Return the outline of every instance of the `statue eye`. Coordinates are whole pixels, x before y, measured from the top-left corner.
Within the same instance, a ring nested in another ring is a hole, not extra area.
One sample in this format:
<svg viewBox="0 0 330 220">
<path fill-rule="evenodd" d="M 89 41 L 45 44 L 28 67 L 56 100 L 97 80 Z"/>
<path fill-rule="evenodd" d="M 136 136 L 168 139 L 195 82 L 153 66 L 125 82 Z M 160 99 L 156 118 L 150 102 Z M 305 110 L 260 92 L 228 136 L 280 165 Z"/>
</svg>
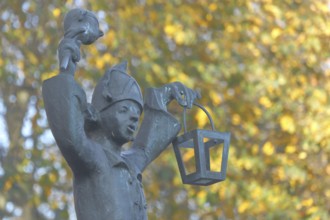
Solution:
<svg viewBox="0 0 330 220">
<path fill-rule="evenodd" d="M 125 113 L 129 110 L 127 106 L 122 106 L 119 111 L 121 113 Z"/>
</svg>

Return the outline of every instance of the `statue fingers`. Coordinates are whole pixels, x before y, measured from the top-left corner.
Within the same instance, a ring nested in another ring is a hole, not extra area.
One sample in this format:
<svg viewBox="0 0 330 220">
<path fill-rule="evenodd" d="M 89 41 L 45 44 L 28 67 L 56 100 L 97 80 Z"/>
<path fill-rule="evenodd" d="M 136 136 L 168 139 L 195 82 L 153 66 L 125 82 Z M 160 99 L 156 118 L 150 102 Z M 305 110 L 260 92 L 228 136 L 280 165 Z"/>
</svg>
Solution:
<svg viewBox="0 0 330 220">
<path fill-rule="evenodd" d="M 184 92 L 180 87 L 179 89 L 178 83 L 173 83 L 172 92 L 173 97 L 174 97 L 181 106 L 186 107 L 187 104 L 183 97 L 184 96 Z"/>
<path fill-rule="evenodd" d="M 60 65 L 61 69 L 66 69 L 71 59 L 74 63 L 77 63 L 80 59 L 80 47 L 79 49 L 80 43 L 78 40 L 63 38 L 59 45 L 58 52 L 58 54 L 60 62 Z"/>
<path fill-rule="evenodd" d="M 192 108 L 194 101 L 196 98 L 196 96 L 195 91 L 194 91 L 191 89 L 187 88 L 187 93 L 186 97 L 187 105 L 188 108 Z"/>
<path fill-rule="evenodd" d="M 76 57 L 80 57 L 80 46 L 81 42 L 78 41 L 73 39 L 63 38 L 65 39 L 62 39 L 59 45 L 58 50 L 59 53 L 63 52 L 67 50 L 71 51 L 72 55 Z"/>
</svg>

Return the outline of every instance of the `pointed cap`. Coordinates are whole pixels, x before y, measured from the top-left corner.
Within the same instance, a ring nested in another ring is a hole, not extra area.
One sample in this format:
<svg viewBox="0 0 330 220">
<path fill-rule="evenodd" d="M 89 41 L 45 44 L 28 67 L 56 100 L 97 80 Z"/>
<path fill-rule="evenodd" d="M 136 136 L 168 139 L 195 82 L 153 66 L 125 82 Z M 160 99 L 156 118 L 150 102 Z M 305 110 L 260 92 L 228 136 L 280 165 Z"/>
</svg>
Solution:
<svg viewBox="0 0 330 220">
<path fill-rule="evenodd" d="M 132 100 L 136 102 L 139 106 L 142 113 L 143 107 L 143 99 L 140 87 L 134 78 L 126 73 L 127 65 L 126 61 L 111 67 L 100 80 L 96 86 L 93 94 L 92 101 L 93 106 L 99 111 L 103 110 L 115 103 L 119 101 L 126 100 Z"/>
</svg>

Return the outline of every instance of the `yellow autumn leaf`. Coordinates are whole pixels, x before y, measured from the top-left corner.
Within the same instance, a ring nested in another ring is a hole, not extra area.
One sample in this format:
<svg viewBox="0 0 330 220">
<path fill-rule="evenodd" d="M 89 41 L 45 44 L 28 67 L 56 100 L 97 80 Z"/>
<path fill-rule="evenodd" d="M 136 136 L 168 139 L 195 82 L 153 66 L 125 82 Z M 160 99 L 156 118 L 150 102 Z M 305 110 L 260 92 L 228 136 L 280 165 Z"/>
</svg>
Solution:
<svg viewBox="0 0 330 220">
<path fill-rule="evenodd" d="M 314 202 L 313 198 L 309 198 L 304 200 L 301 202 L 301 205 L 307 207 L 312 206 Z"/>
<path fill-rule="evenodd" d="M 219 187 L 218 194 L 219 198 L 221 198 L 221 199 L 225 197 L 226 191 L 227 190 L 223 187 Z"/>
<path fill-rule="evenodd" d="M 261 36 L 261 42 L 266 45 L 271 45 L 273 42 L 271 36 L 270 37 L 269 33 L 262 33 Z"/>
<path fill-rule="evenodd" d="M 170 75 L 168 76 L 175 77 L 177 75 L 178 71 L 174 66 L 168 66 L 167 71 L 167 73 Z"/>
<path fill-rule="evenodd" d="M 202 190 L 198 192 L 197 197 L 197 198 L 200 203 L 200 204 L 204 204 L 206 200 L 207 194 L 205 190 Z"/>
<path fill-rule="evenodd" d="M 256 46 L 255 44 L 251 43 L 247 45 L 248 48 L 255 57 L 261 56 L 260 55 L 260 51 Z"/>
<path fill-rule="evenodd" d="M 307 158 L 307 153 L 305 152 L 300 152 L 298 156 L 300 160 L 301 158 L 302 160 Z"/>
<path fill-rule="evenodd" d="M 190 150 L 186 150 L 183 155 L 183 158 L 182 158 L 184 162 L 186 162 L 190 160 L 194 157 L 194 150 L 192 149 L 188 149 Z"/>
<path fill-rule="evenodd" d="M 44 188 L 44 192 L 47 197 L 50 196 L 52 189 L 51 188 L 47 186 L 48 187 Z"/>
<path fill-rule="evenodd" d="M 189 81 L 189 76 L 183 72 L 179 72 L 177 76 L 178 81 L 182 82 L 186 82 Z"/>
<path fill-rule="evenodd" d="M 272 105 L 272 103 L 268 97 L 264 96 L 263 96 L 259 98 L 259 103 L 263 106 L 267 108 L 270 108 Z"/>
<path fill-rule="evenodd" d="M 195 116 L 196 121 L 197 119 L 198 127 L 200 127 L 201 128 L 205 126 L 205 125 L 209 123 L 209 120 L 207 116 L 204 111 L 200 110 L 199 109 Z M 210 111 L 210 110 L 207 106 L 206 108 L 209 113 Z"/>
<path fill-rule="evenodd" d="M 104 60 L 102 59 L 97 59 L 96 62 L 96 67 L 99 69 L 103 69 L 105 64 Z"/>
<path fill-rule="evenodd" d="M 159 74 L 161 73 L 162 69 L 160 65 L 156 64 L 152 64 L 151 68 L 154 73 Z"/>
<path fill-rule="evenodd" d="M 176 30 L 174 25 L 167 25 L 164 27 L 164 31 L 167 35 L 172 36 L 173 34 L 173 32 L 174 34 Z"/>
<path fill-rule="evenodd" d="M 55 8 L 52 12 L 53 16 L 57 18 L 57 16 L 58 18 L 61 13 L 60 9 L 59 8 Z"/>
<path fill-rule="evenodd" d="M 13 184 L 13 182 L 9 180 L 8 179 L 5 183 L 3 188 L 4 192 L 5 192 L 11 189 L 11 188 Z"/>
<path fill-rule="evenodd" d="M 271 31 L 271 35 L 273 39 L 275 39 L 279 36 L 281 35 L 281 29 L 277 28 L 275 28 Z"/>
<path fill-rule="evenodd" d="M 57 181 L 57 178 L 55 174 L 54 173 L 50 173 L 49 176 L 49 180 L 53 183 Z"/>
<path fill-rule="evenodd" d="M 318 123 L 314 121 L 312 121 L 308 127 L 311 134 L 312 132 L 313 135 L 319 132 L 320 127 L 319 123 Z"/>
<path fill-rule="evenodd" d="M 259 153 L 259 146 L 255 144 L 255 145 L 252 146 L 252 154 L 255 155 Z"/>
<path fill-rule="evenodd" d="M 258 117 L 260 117 L 262 114 L 262 112 L 260 108 L 254 107 L 253 110 L 254 114 Z"/>
<path fill-rule="evenodd" d="M 261 197 L 262 191 L 262 190 L 259 186 L 255 186 L 252 191 L 251 194 L 251 195 L 253 199 L 257 199 Z"/>
<path fill-rule="evenodd" d="M 318 211 L 319 208 L 317 206 L 313 206 L 309 208 L 308 208 L 306 212 L 308 215 L 311 215 Z"/>
<path fill-rule="evenodd" d="M 185 37 L 185 35 L 184 31 L 179 31 L 175 33 L 174 38 L 176 43 L 180 45 L 184 43 L 186 35 Z"/>
<path fill-rule="evenodd" d="M 207 14 L 206 16 L 206 20 L 209 21 L 211 21 L 213 18 L 212 14 Z"/>
<path fill-rule="evenodd" d="M 281 15 L 282 14 L 280 8 L 276 6 L 273 4 L 268 4 L 266 5 L 265 6 L 265 10 L 271 13 L 275 18 L 279 18 Z"/>
<path fill-rule="evenodd" d="M 327 101 L 327 94 L 323 91 L 319 89 L 317 89 L 313 91 L 313 98 L 320 102 L 321 104 L 325 104 Z"/>
<path fill-rule="evenodd" d="M 115 35 L 116 35 L 115 31 L 111 30 L 109 30 L 103 37 L 104 41 L 108 43 L 112 42 L 114 41 L 116 37 Z"/>
<path fill-rule="evenodd" d="M 35 56 L 36 55 L 30 52 L 27 54 L 28 59 L 31 63 L 32 64 L 37 65 L 39 61 L 37 57 Z"/>
<path fill-rule="evenodd" d="M 327 165 L 326 169 L 326 173 L 330 176 L 330 165 Z"/>
<path fill-rule="evenodd" d="M 237 114 L 233 114 L 232 119 L 232 123 L 235 125 L 239 125 L 241 123 L 241 119 L 240 115 Z"/>
<path fill-rule="evenodd" d="M 239 213 L 243 213 L 250 207 L 250 203 L 246 201 L 244 201 L 239 205 L 238 210 Z"/>
<path fill-rule="evenodd" d="M 218 49 L 218 47 L 217 43 L 213 42 L 209 42 L 207 45 L 207 48 L 212 51 Z"/>
<path fill-rule="evenodd" d="M 263 153 L 268 156 L 270 156 L 274 154 L 275 150 L 275 149 L 274 145 L 270 142 L 269 141 L 265 143 L 262 149 Z"/>
<path fill-rule="evenodd" d="M 210 11 L 212 11 L 212 12 L 216 10 L 218 6 L 217 5 L 216 3 L 211 3 L 209 6 Z"/>
<path fill-rule="evenodd" d="M 293 88 L 289 95 L 292 100 L 296 100 L 301 97 L 304 97 L 304 90 L 300 88 Z"/>
<path fill-rule="evenodd" d="M 326 2 L 325 0 L 325 2 L 319 1 L 320 2 L 316 1 L 315 0 L 315 5 L 318 10 L 322 13 L 329 13 L 329 6 Z"/>
<path fill-rule="evenodd" d="M 53 71 L 51 72 L 45 73 L 41 75 L 41 80 L 43 81 L 48 79 L 58 74 L 57 71 Z"/>
<path fill-rule="evenodd" d="M 326 190 L 325 195 L 330 198 L 330 189 L 328 190 Z"/>
<path fill-rule="evenodd" d="M 19 91 L 17 94 L 17 100 L 21 103 L 26 103 L 30 97 L 30 94 L 26 91 L 22 90 L 23 91 Z M 23 161 L 22 165 L 23 167 L 25 162 L 25 167 L 28 163 L 28 160 L 23 160 Z"/>
<path fill-rule="evenodd" d="M 221 102 L 221 98 L 219 94 L 213 90 L 212 89 L 209 93 L 209 95 L 212 101 L 215 106 L 219 105 Z"/>
<path fill-rule="evenodd" d="M 232 33 L 236 30 L 235 29 L 234 26 L 230 25 L 227 25 L 225 28 L 225 32 Z"/>
<path fill-rule="evenodd" d="M 24 61 L 20 60 L 18 60 L 16 65 L 22 70 L 24 69 Z"/>
<path fill-rule="evenodd" d="M 53 210 L 58 208 L 58 203 L 53 201 L 49 203 L 51 204 L 50 205 L 51 209 L 53 209 Z"/>
<path fill-rule="evenodd" d="M 146 76 L 145 77 L 147 82 L 152 83 L 154 82 L 154 76 L 153 78 L 152 74 L 146 74 Z M 171 81 L 170 80 L 170 82 L 171 82 Z M 173 82 L 174 82 L 174 81 L 173 80 Z"/>
<path fill-rule="evenodd" d="M 283 167 L 281 167 L 276 170 L 276 174 L 279 179 L 280 180 L 284 180 L 286 177 L 286 175 Z"/>
<path fill-rule="evenodd" d="M 280 125 L 283 131 L 285 131 L 291 134 L 295 132 L 296 129 L 294 120 L 291 115 L 286 115 L 288 114 L 284 115 L 280 118 Z"/>
<path fill-rule="evenodd" d="M 112 58 L 111 54 L 107 53 L 103 55 L 102 59 L 103 59 L 105 63 L 110 63 L 112 61 L 113 57 Z"/>
<path fill-rule="evenodd" d="M 165 24 L 164 31 L 168 36 L 173 36 L 178 32 L 182 30 L 182 26 L 180 25 L 171 24 L 167 24 L 166 26 Z"/>
<path fill-rule="evenodd" d="M 288 145 L 287 147 L 286 145 L 285 152 L 289 154 L 295 153 L 297 149 L 296 150 L 296 146 L 292 145 Z"/>
</svg>

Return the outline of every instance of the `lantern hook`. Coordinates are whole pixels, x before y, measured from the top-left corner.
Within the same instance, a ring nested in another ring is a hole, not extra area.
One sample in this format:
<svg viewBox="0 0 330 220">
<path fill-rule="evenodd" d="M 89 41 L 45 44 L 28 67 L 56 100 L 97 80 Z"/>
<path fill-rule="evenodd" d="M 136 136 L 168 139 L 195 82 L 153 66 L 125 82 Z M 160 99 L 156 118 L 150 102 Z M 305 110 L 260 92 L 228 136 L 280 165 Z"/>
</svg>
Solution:
<svg viewBox="0 0 330 220">
<path fill-rule="evenodd" d="M 204 111 L 207 116 L 209 120 L 213 131 L 215 131 L 214 123 L 211 116 L 207 110 L 205 110 L 207 109 L 200 104 L 195 102 L 192 104 L 198 107 Z M 183 120 L 184 132 L 187 133 L 186 117 L 186 109 L 188 108 L 184 107 L 183 116 Z"/>
</svg>

